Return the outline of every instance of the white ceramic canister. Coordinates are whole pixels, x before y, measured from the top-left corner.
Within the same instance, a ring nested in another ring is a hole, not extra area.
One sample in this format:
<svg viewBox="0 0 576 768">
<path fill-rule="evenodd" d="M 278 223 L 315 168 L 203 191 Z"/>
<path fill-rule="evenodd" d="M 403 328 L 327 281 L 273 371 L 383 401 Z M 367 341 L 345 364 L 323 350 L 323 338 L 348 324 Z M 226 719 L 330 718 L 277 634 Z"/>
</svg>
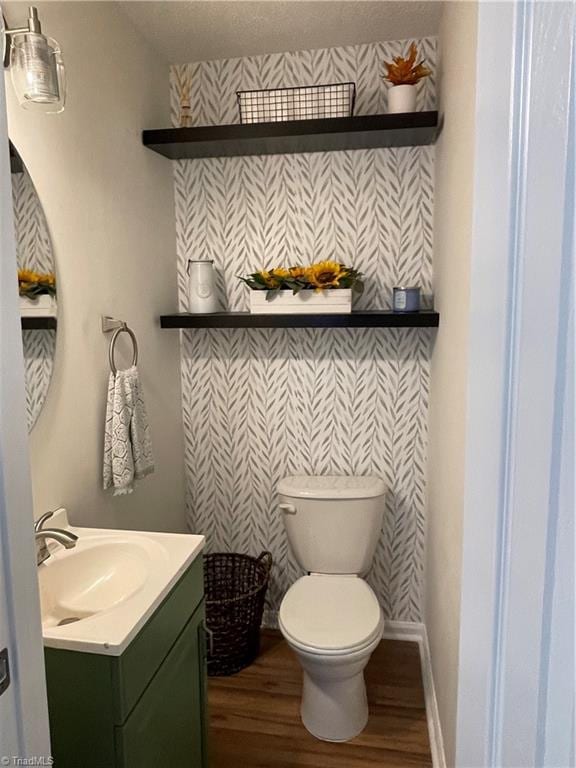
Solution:
<svg viewBox="0 0 576 768">
<path fill-rule="evenodd" d="M 219 311 L 216 286 L 216 274 L 213 260 L 188 260 L 187 270 L 188 276 L 188 312 L 203 314 L 214 313 Z"/>
<path fill-rule="evenodd" d="M 416 111 L 416 92 L 417 90 L 415 85 L 395 85 L 388 88 L 388 113 L 410 113 Z"/>
</svg>

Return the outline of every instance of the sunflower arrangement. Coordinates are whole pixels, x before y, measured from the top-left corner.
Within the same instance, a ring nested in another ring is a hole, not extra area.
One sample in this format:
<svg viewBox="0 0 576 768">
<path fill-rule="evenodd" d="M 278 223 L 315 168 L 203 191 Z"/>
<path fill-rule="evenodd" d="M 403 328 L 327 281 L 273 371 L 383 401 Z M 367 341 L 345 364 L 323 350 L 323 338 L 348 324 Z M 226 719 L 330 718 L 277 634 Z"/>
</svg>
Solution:
<svg viewBox="0 0 576 768">
<path fill-rule="evenodd" d="M 422 79 L 430 75 L 432 71 L 424 65 L 424 59 L 417 63 L 418 51 L 416 44 L 412 41 L 406 58 L 400 56 L 394 57 L 392 62 L 384 62 L 386 73 L 383 78 L 394 85 L 415 85 Z"/>
<path fill-rule="evenodd" d="M 272 299 L 276 292 L 283 290 L 291 290 L 294 295 L 303 290 L 310 290 L 321 291 L 331 289 L 351 289 L 359 293 L 363 291 L 362 273 L 355 269 L 333 261 L 322 261 L 308 266 L 299 265 L 287 268 L 281 267 L 270 270 L 261 270 L 239 279 L 253 290 L 268 290 L 267 298 Z"/>
<path fill-rule="evenodd" d="M 56 281 L 53 273 L 43 274 L 28 270 L 22 269 L 18 271 L 19 295 L 33 300 L 38 298 L 41 295 L 45 295 L 56 296 Z"/>
</svg>

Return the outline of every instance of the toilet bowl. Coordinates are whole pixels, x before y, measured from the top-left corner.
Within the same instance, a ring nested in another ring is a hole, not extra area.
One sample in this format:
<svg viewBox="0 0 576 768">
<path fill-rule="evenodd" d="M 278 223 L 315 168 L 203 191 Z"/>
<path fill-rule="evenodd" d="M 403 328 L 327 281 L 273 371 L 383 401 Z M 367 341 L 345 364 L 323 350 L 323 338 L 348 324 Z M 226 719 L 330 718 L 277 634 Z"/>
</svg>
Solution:
<svg viewBox="0 0 576 768">
<path fill-rule="evenodd" d="M 298 562 L 310 574 L 297 580 L 286 593 L 279 609 L 279 626 L 287 642 L 298 658 L 303 670 L 301 713 L 303 724 L 317 738 L 328 741 L 346 741 L 361 733 L 368 719 L 368 707 L 363 671 L 383 632 L 383 618 L 376 595 L 361 577 L 370 567 L 381 532 L 384 508 L 385 484 L 380 478 L 372 476 L 294 476 L 283 479 L 279 484 L 280 508 L 291 549 Z"/>
<path fill-rule="evenodd" d="M 318 575 L 303 576 L 288 590 L 281 604 L 279 615 L 279 626 L 288 644 L 296 655 L 303 669 L 303 682 L 301 708 L 302 722 L 311 734 L 322 740 L 338 742 L 352 739 L 364 729 L 368 719 L 368 705 L 363 672 L 372 652 L 381 640 L 384 624 L 377 598 L 366 582 L 354 575 Z"/>
</svg>

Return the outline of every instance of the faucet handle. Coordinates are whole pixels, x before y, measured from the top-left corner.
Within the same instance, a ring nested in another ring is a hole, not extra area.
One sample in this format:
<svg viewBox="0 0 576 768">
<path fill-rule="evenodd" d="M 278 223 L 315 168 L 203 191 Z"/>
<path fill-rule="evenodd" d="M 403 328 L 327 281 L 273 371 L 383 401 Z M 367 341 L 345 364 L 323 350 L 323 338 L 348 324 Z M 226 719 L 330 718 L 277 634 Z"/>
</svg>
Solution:
<svg viewBox="0 0 576 768">
<path fill-rule="evenodd" d="M 43 529 L 45 522 L 53 516 L 55 512 L 55 510 L 51 511 L 48 511 L 42 515 L 40 517 L 34 524 L 34 532 L 37 532 Z"/>
</svg>

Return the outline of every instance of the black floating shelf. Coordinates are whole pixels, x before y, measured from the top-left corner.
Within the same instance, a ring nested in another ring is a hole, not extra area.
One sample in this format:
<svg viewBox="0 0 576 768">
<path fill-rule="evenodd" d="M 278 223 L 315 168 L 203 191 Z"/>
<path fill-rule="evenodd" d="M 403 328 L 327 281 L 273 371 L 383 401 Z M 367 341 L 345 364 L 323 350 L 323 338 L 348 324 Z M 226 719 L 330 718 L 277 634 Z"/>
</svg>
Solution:
<svg viewBox="0 0 576 768">
<path fill-rule="evenodd" d="M 417 312 L 398 313 L 388 310 L 378 310 L 376 311 L 358 311 L 346 314 L 254 314 L 247 312 L 226 312 L 210 314 L 200 314 L 180 313 L 160 316 L 161 327 L 165 329 L 194 328 L 304 328 L 314 327 L 321 328 L 344 327 L 439 327 L 439 314 L 431 310 L 424 310 Z"/>
<path fill-rule="evenodd" d="M 12 174 L 16 174 L 23 173 L 24 169 L 23 161 L 11 141 L 9 143 L 9 149 L 11 172 Z"/>
<path fill-rule="evenodd" d="M 211 157 L 301 153 L 388 147 L 419 146 L 434 143 L 439 131 L 437 110 L 398 114 L 386 114 L 255 124 L 238 124 L 152 130 L 143 130 L 143 142 L 145 146 L 171 159 L 189 159 Z"/>
<path fill-rule="evenodd" d="M 57 328 L 57 318 L 53 316 L 21 316 L 21 322 L 22 330 L 53 330 Z"/>
</svg>

